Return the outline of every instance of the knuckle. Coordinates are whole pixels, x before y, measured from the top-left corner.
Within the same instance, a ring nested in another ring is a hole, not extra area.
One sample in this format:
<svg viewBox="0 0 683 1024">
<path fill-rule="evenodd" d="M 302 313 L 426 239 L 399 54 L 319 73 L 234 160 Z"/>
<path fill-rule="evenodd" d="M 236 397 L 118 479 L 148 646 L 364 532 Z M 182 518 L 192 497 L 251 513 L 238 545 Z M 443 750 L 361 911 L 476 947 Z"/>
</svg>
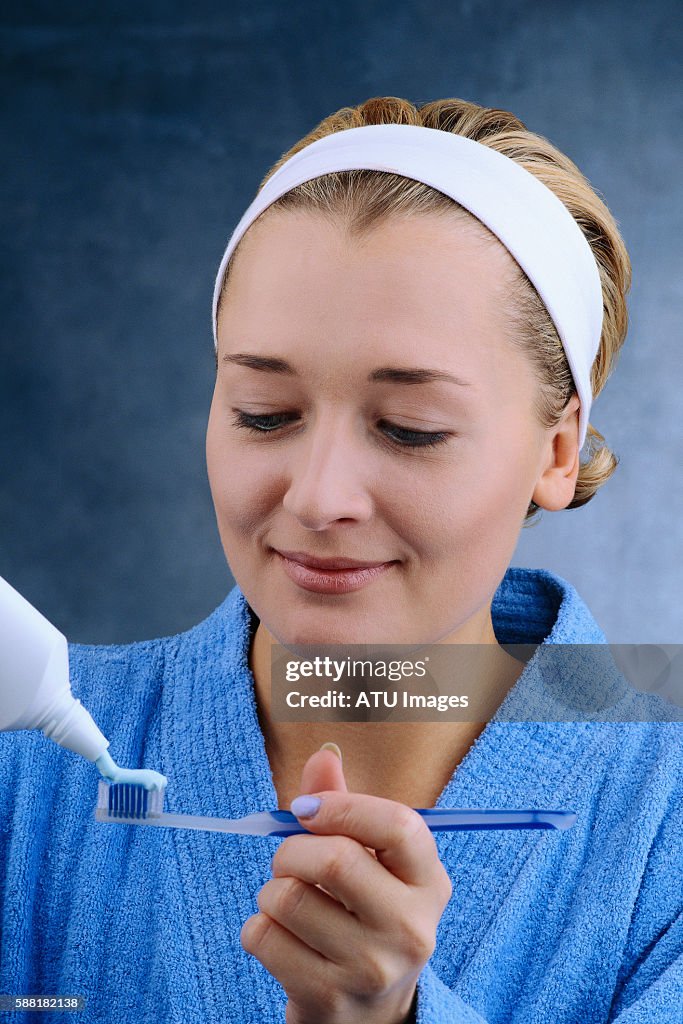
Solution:
<svg viewBox="0 0 683 1024">
<path fill-rule="evenodd" d="M 268 917 L 260 913 L 248 918 L 243 925 L 240 934 L 240 942 L 245 951 L 254 954 L 261 944 L 269 927 Z"/>
<path fill-rule="evenodd" d="M 413 924 L 405 930 L 403 937 L 403 944 L 404 954 L 410 964 L 417 966 L 425 964 L 432 956 L 436 947 L 436 937 L 431 930 L 428 931 Z"/>
<path fill-rule="evenodd" d="M 285 839 L 275 852 L 271 862 L 271 871 L 274 876 L 281 874 L 284 867 L 284 859 L 286 855 L 282 851 L 287 840 Z"/>
<path fill-rule="evenodd" d="M 453 885 L 450 877 L 445 867 L 442 865 L 443 870 L 441 875 L 440 888 L 444 909 L 450 900 L 453 892 Z"/>
<path fill-rule="evenodd" d="M 304 898 L 307 890 L 306 884 L 299 879 L 291 877 L 280 885 L 276 903 L 277 912 L 286 918 L 290 919 L 294 917 Z"/>
<path fill-rule="evenodd" d="M 393 813 L 392 827 L 401 837 L 410 841 L 418 837 L 426 828 L 424 821 L 413 809 L 403 804 L 397 803 Z"/>
<path fill-rule="evenodd" d="M 288 865 L 296 854 L 301 839 L 306 837 L 298 835 L 293 835 L 284 838 L 273 856 L 271 863 L 271 871 L 274 876 L 280 876 L 288 874 Z"/>
<path fill-rule="evenodd" d="M 322 880 L 327 888 L 328 884 L 333 888 L 343 885 L 346 880 L 351 877 L 357 868 L 358 857 L 355 849 L 357 844 L 349 838 L 338 835 L 330 845 L 330 850 L 325 861 L 322 872 L 323 876 Z"/>
<path fill-rule="evenodd" d="M 273 892 L 273 886 L 271 881 L 268 881 L 257 894 L 256 901 L 259 911 L 266 913 L 274 907 Z"/>
<path fill-rule="evenodd" d="M 315 1000 L 314 1004 L 317 1012 L 322 1019 L 328 1018 L 337 1019 L 341 1019 L 344 1000 L 342 994 L 336 986 L 331 985 L 322 980 L 316 985 L 315 992 Z"/>
<path fill-rule="evenodd" d="M 393 980 L 385 962 L 378 958 L 366 954 L 364 958 L 360 978 L 360 994 L 364 996 L 378 997 L 388 990 Z"/>
<path fill-rule="evenodd" d="M 336 811 L 337 825 L 338 831 L 343 835 L 354 832 L 354 807 L 352 803 L 345 803 Z"/>
</svg>

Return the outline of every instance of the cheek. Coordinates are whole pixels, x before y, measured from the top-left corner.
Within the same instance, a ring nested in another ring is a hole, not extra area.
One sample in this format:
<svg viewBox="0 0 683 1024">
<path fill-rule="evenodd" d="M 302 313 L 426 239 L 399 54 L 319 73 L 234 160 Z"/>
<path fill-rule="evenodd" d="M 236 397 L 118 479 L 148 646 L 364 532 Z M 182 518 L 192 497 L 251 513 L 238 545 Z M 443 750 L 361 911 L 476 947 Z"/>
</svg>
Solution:
<svg viewBox="0 0 683 1024">
<path fill-rule="evenodd" d="M 248 535 L 262 522 L 269 503 L 264 492 L 264 481 L 262 475 L 256 478 L 248 459 L 236 451 L 228 456 L 224 451 L 218 459 L 211 461 L 207 458 L 207 464 L 210 486 L 218 522 L 221 532 L 226 529 L 237 533 Z"/>
<path fill-rule="evenodd" d="M 424 486 L 404 488 L 402 495 L 394 492 L 396 510 L 411 509 L 410 526 L 416 548 L 422 551 L 424 556 L 442 560 L 448 550 L 460 563 L 471 558 L 479 562 L 486 553 L 506 552 L 515 545 L 531 492 L 530 473 L 518 445 L 512 448 L 493 439 L 486 443 L 473 444 L 462 451 Z"/>
<path fill-rule="evenodd" d="M 266 519 L 270 515 L 277 497 L 278 482 L 276 478 L 277 464 L 266 458 L 253 446 L 244 443 L 236 436 L 234 430 L 212 406 L 206 436 L 206 460 L 209 483 L 220 533 L 224 543 L 232 536 L 249 537 L 257 530 L 262 530 Z"/>
<path fill-rule="evenodd" d="M 532 469 L 529 464 L 528 447 L 525 454 L 523 442 L 507 443 L 500 440 L 495 440 L 480 451 L 477 462 L 472 468 L 468 478 L 467 495 L 469 499 L 466 515 L 469 528 L 475 536 L 496 548 L 507 547 L 511 539 L 515 545 L 532 491 Z"/>
<path fill-rule="evenodd" d="M 253 475 L 249 472 L 244 447 L 236 443 L 230 426 L 225 423 L 224 417 L 217 412 L 217 407 L 215 399 L 210 413 L 206 437 L 206 459 L 208 479 L 217 516 L 220 525 L 232 525 L 239 513 L 240 509 L 249 506 L 249 490 Z"/>
</svg>

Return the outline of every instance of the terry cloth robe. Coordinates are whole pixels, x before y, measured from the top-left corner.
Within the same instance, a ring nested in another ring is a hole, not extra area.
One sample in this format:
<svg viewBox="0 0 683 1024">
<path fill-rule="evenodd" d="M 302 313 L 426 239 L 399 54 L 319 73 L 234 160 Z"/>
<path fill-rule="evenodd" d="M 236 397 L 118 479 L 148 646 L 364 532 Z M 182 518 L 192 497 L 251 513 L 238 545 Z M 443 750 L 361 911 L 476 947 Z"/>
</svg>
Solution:
<svg viewBox="0 0 683 1024">
<path fill-rule="evenodd" d="M 639 706 L 644 721 L 515 721 L 516 709 L 544 701 L 532 659 L 447 783 L 435 807 L 571 808 L 579 818 L 568 831 L 507 830 L 434 833 L 439 853 L 454 888 L 438 927 L 436 949 L 418 979 L 416 1024 L 680 1024 L 683 1018 L 683 764 L 680 720 L 660 721 L 662 697 L 637 691 L 624 681 L 624 702 Z M 99 774 L 94 765 L 32 730 L 0 734 L 0 993 L 83 995 L 87 1003 L 78 1023 L 283 1024 L 287 997 L 279 982 L 239 944 L 242 923 L 257 910 L 256 895 L 271 876 L 271 860 L 282 839 L 100 823 L 93 820 Z M 235 817 L 278 805 L 258 717 L 247 653 L 257 620 L 237 585 L 207 619 L 177 635 L 123 645 L 69 645 L 72 688 L 110 741 L 110 753 L 122 766 L 154 768 L 167 775 L 166 811 Z M 607 644 L 604 636 L 575 588 L 552 572 L 510 567 L 495 594 L 491 613 L 496 638 L 506 644 Z M 0 1020 L 64 1024 L 64 1015 L 7 1013 Z"/>
</svg>

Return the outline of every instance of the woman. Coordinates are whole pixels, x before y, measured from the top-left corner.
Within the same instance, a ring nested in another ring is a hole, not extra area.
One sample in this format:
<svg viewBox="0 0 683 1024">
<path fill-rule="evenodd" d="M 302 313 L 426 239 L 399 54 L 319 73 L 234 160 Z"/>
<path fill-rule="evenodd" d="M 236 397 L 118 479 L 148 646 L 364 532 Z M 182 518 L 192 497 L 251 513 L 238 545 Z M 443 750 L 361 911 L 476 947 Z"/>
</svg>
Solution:
<svg viewBox="0 0 683 1024">
<path fill-rule="evenodd" d="M 502 648 L 510 644 L 605 644 L 603 634 L 572 585 L 547 571 L 509 568 L 520 530 L 540 510 L 576 509 L 591 499 L 618 464 L 588 420 L 590 401 L 601 392 L 626 335 L 630 262 L 612 215 L 571 161 L 511 114 L 455 99 L 416 106 L 389 96 L 334 113 L 289 151 L 263 181 L 260 192 L 303 149 L 350 129 L 384 124 L 436 130 L 425 147 L 464 138 L 461 187 L 474 160 L 471 189 L 488 203 L 489 226 L 452 197 L 419 179 L 362 163 L 303 179 L 238 224 L 219 271 L 213 302 L 217 374 L 207 433 L 207 466 L 221 540 L 237 585 L 209 618 L 182 635 L 122 646 L 70 645 L 73 688 L 109 737 L 120 762 L 153 766 L 168 775 L 167 810 L 232 816 L 290 804 L 311 833 L 279 841 L 93 823 L 94 781 L 88 765 L 31 735 L 0 736 L 3 903 L 2 975 L 4 991 L 85 993 L 87 1020 L 286 1021 L 290 1024 L 389 1024 L 449 1022 L 672 1022 L 682 1019 L 683 948 L 680 731 L 659 699 L 624 689 L 611 721 L 555 721 L 534 658 L 525 666 Z M 502 697 L 489 722 L 281 722 L 271 713 L 271 646 L 320 643 L 482 644 L 492 651 L 471 689 Z M 517 831 L 431 833 L 411 808 L 435 806 L 572 807 L 578 823 L 566 833 Z M 411 133 L 393 134 L 391 158 Z"/>
</svg>

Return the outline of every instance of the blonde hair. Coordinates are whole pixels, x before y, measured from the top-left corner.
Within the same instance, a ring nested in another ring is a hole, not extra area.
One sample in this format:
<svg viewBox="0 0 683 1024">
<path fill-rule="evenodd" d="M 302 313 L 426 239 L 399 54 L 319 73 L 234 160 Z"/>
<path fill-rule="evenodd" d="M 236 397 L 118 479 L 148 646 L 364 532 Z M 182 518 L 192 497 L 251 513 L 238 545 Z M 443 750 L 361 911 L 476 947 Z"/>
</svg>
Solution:
<svg viewBox="0 0 683 1024">
<path fill-rule="evenodd" d="M 575 164 L 545 138 L 532 132 L 512 112 L 483 106 L 457 98 L 439 99 L 418 107 L 401 97 L 373 97 L 355 107 L 345 107 L 330 115 L 285 153 L 263 178 L 259 190 L 287 159 L 312 142 L 333 133 L 364 125 L 392 123 L 418 125 L 451 132 L 487 145 L 519 163 L 555 193 L 571 213 L 589 243 L 599 269 L 603 298 L 603 325 L 599 348 L 591 370 L 592 397 L 598 397 L 614 367 L 628 329 L 627 293 L 631 284 L 631 263 L 614 216 Z M 425 184 L 391 173 L 369 170 L 335 171 L 299 185 L 275 201 L 261 216 L 266 216 L 271 210 L 306 209 L 343 221 L 351 236 L 358 236 L 391 216 L 421 213 L 450 213 L 474 223 L 480 233 L 502 244 L 479 220 L 457 202 Z M 530 359 L 539 381 L 534 413 L 547 429 L 556 425 L 576 389 L 559 335 L 538 293 L 523 270 L 512 258 L 514 265 L 507 288 L 507 334 Z M 585 453 L 579 469 L 574 496 L 567 509 L 577 508 L 587 503 L 614 472 L 620 459 L 604 444 L 604 436 L 588 423 Z M 534 525 L 539 507 L 531 500 L 522 526 Z M 221 300 L 225 292 L 230 269 L 237 256 L 238 244 L 222 283 Z"/>
</svg>

